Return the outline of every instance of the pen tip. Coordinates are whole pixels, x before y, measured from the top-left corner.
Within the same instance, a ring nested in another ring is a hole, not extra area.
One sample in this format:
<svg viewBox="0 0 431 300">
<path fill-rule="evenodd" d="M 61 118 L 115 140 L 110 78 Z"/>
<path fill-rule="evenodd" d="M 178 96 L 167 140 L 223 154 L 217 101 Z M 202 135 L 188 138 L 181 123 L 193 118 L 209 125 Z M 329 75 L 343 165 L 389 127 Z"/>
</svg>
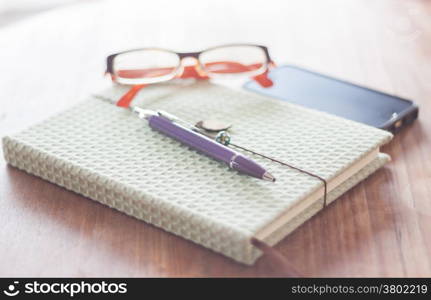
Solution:
<svg viewBox="0 0 431 300">
<path fill-rule="evenodd" d="M 276 180 L 274 176 L 268 172 L 265 172 L 262 177 L 262 179 L 268 181 L 275 182 Z"/>
</svg>

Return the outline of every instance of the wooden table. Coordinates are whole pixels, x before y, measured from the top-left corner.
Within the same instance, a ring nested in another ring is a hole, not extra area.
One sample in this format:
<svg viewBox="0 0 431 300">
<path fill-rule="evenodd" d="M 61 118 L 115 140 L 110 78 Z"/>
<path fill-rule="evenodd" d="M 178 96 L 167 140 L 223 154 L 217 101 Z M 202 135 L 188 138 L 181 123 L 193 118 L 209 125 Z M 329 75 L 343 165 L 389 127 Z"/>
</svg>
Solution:
<svg viewBox="0 0 431 300">
<path fill-rule="evenodd" d="M 219 1 L 156 1 L 152 4 L 122 1 L 107 2 L 95 1 L 46 12 L 30 19 L 7 26 L 0 30 L 0 135 L 12 134 L 76 103 L 85 95 L 109 84 L 109 79 L 103 78 L 104 57 L 110 53 L 129 48 L 154 45 L 184 51 L 230 42 L 255 42 L 268 45 L 277 63 L 291 63 L 415 100 L 420 105 L 420 120 L 395 137 L 391 144 L 383 149 L 392 156 L 393 162 L 344 195 L 341 199 L 313 218 L 276 246 L 300 272 L 308 276 L 431 276 L 431 1 L 313 1 L 237 1 Z M 264 258 L 251 267 L 243 266 L 211 251 L 8 166 L 1 159 L 0 166 L 0 276 L 270 276 L 275 274 Z"/>
</svg>

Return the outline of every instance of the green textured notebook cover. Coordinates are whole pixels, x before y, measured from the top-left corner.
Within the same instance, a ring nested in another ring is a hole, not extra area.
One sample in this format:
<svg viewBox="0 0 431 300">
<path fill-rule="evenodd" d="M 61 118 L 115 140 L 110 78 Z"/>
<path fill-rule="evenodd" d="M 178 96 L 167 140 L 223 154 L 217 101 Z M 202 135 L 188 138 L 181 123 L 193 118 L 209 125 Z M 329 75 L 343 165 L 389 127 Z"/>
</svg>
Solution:
<svg viewBox="0 0 431 300">
<path fill-rule="evenodd" d="M 230 170 L 226 165 L 200 154 L 153 130 L 129 111 L 92 97 L 90 97 L 74 107 L 20 133 L 2 139 L 5 159 L 14 166 L 178 235 L 246 264 L 251 264 L 262 254 L 250 244 L 250 239 L 275 219 L 296 207 L 312 193 L 322 188 L 323 181 L 259 157 L 252 157 L 278 178 L 276 183 L 262 181 Z M 232 123 L 231 136 L 235 143 L 289 163 L 330 180 L 341 174 L 392 137 L 390 133 L 361 124 L 266 97 L 207 83 L 189 85 L 164 85 L 149 87 L 141 92 L 133 104 L 144 108 L 165 110 L 193 123 L 203 119 L 221 119 Z M 268 243 L 273 245 L 308 219 L 323 207 L 323 197 L 320 197 L 264 239 Z M 327 195 L 329 203 L 390 160 L 386 154 L 380 154 L 358 172 L 339 185 Z M 124 92 L 124 88 L 115 87 L 103 92 L 104 96 L 116 99 Z"/>
</svg>

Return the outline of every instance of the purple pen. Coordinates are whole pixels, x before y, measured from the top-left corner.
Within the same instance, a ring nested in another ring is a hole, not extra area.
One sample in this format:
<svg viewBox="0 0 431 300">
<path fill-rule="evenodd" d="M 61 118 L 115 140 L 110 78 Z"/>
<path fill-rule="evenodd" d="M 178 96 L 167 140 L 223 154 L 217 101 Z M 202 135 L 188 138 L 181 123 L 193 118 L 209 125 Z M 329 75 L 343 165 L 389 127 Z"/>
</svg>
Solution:
<svg viewBox="0 0 431 300">
<path fill-rule="evenodd" d="M 163 112 L 158 112 L 134 107 L 133 111 L 138 114 L 139 118 L 148 120 L 149 126 L 182 143 L 208 156 L 225 163 L 231 168 L 253 177 L 274 182 L 275 178 L 261 166 L 247 157 L 215 141 L 180 124 L 181 120 L 170 114 Z"/>
</svg>

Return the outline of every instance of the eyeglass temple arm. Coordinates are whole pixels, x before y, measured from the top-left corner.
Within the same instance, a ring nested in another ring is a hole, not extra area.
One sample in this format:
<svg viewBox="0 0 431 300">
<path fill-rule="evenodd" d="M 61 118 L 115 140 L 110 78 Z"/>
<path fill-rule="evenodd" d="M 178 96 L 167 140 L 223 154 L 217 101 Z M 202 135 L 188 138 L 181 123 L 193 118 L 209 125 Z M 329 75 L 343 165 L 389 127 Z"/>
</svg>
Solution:
<svg viewBox="0 0 431 300">
<path fill-rule="evenodd" d="M 263 73 L 253 77 L 251 78 L 254 80 L 262 86 L 262 87 L 267 88 L 273 86 L 273 81 L 268 77 L 270 68 L 272 68 L 276 67 L 276 65 L 273 61 L 269 61 L 268 66 L 268 68 Z"/>
<path fill-rule="evenodd" d="M 116 105 L 120 107 L 128 108 L 136 95 L 140 90 L 146 86 L 146 84 L 141 84 L 139 85 L 135 85 L 130 88 L 128 92 L 121 97 L 117 102 Z"/>
</svg>

